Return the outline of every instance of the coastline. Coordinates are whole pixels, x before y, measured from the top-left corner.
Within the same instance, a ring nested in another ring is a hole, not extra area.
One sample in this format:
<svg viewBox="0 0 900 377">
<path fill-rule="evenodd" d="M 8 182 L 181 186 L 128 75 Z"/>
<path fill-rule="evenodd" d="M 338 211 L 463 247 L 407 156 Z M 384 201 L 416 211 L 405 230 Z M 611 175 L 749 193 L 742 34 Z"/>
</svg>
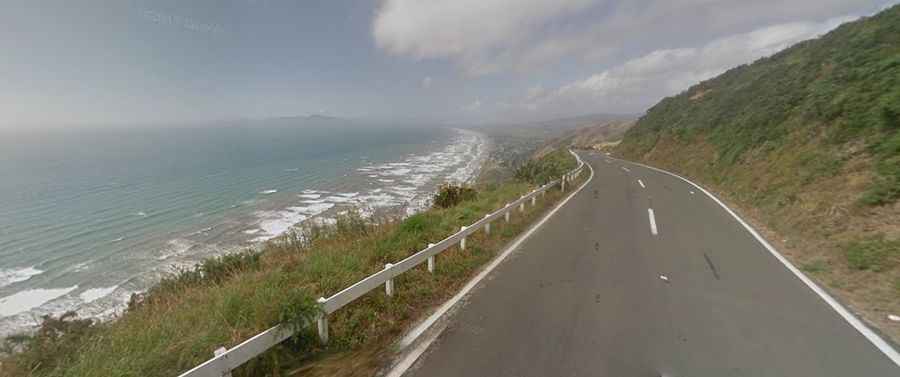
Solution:
<svg viewBox="0 0 900 377">
<path fill-rule="evenodd" d="M 243 238 L 229 245 L 195 243 L 190 237 L 208 235 L 214 228 L 208 227 L 192 232 L 183 238 L 174 238 L 167 243 L 173 248 L 151 257 L 161 266 L 140 276 L 109 285 L 80 288 L 79 284 L 59 288 L 26 290 L 1 297 L 0 302 L 9 302 L 7 316 L 0 317 L 0 339 L 15 334 L 34 332 L 40 322 L 40 315 L 59 315 L 73 309 L 80 318 L 89 318 L 106 321 L 116 318 L 124 311 L 132 295 L 144 293 L 165 277 L 186 269 L 191 269 L 205 259 L 246 250 L 261 250 L 267 242 L 282 237 L 288 232 L 310 223 L 333 224 L 335 216 L 350 209 L 357 210 L 366 217 L 389 215 L 409 216 L 428 208 L 432 195 L 443 180 L 472 185 L 477 179 L 489 155 L 490 141 L 488 136 L 477 131 L 454 129 L 456 133 L 445 148 L 420 155 L 398 156 L 394 161 L 378 164 L 363 164 L 353 172 L 379 182 L 383 187 L 342 192 L 338 186 L 335 190 L 304 189 L 292 194 L 290 190 L 268 189 L 260 190 L 258 194 L 266 199 L 282 194 L 300 203 L 284 203 L 281 209 L 256 211 L 252 213 L 258 223 L 258 228 L 244 229 L 238 237 Z M 24 281 L 43 272 L 27 270 L 9 277 L 13 282 Z M 43 314 L 30 314 L 32 309 L 50 305 L 54 305 Z M 467 138 L 476 140 L 470 143 L 459 143 L 460 138 Z M 24 311 L 17 310 L 16 305 L 32 307 Z M 75 271 L 85 266 L 73 265 Z"/>
</svg>

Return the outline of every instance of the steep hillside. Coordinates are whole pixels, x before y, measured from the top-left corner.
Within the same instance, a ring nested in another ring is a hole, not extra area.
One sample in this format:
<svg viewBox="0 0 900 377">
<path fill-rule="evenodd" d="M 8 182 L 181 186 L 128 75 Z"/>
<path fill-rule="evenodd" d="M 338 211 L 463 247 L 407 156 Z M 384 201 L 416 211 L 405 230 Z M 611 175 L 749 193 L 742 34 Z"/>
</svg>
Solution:
<svg viewBox="0 0 900 377">
<path fill-rule="evenodd" d="M 775 55 L 731 70 L 656 104 L 627 134 L 615 153 L 684 174 L 713 189 L 757 223 L 795 263 L 896 340 L 900 338 L 900 323 L 887 317 L 900 314 L 900 128 L 900 5 L 874 16 L 844 25 L 822 37 L 798 44 Z"/>
</svg>

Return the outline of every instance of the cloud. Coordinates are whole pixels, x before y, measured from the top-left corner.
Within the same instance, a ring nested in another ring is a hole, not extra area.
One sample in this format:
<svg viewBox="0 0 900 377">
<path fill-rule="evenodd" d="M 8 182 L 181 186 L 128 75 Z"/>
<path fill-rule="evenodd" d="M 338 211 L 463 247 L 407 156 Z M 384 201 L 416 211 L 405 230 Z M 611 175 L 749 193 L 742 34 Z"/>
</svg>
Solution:
<svg viewBox="0 0 900 377">
<path fill-rule="evenodd" d="M 554 114 L 564 114 L 594 112 L 641 112 L 663 97 L 678 93 L 699 82 L 716 76 L 729 69 L 775 53 L 797 42 L 819 36 L 852 18 L 840 17 L 821 22 L 793 22 L 761 28 L 750 32 L 723 37 L 696 48 L 660 49 L 552 90 L 536 87 L 528 90 L 519 103 L 518 108 Z"/>
<path fill-rule="evenodd" d="M 724 36 L 740 34 L 769 25 L 777 25 L 800 21 L 815 22 L 854 12 L 874 11 L 881 0 L 753 0 L 534 0 L 525 2 L 516 0 L 457 0 L 451 1 L 385 0 L 376 12 L 372 27 L 373 37 L 378 47 L 392 54 L 420 59 L 448 59 L 459 65 L 467 74 L 476 75 L 509 71 L 526 72 L 560 62 L 575 61 L 608 65 L 656 50 L 682 46 L 696 46 Z"/>
<path fill-rule="evenodd" d="M 494 72 L 502 66 L 494 61 L 504 59 L 504 55 L 513 55 L 508 51 L 525 48 L 542 28 L 546 27 L 561 16 L 577 12 L 598 1 L 594 0 L 535 0 L 524 2 L 517 0 L 462 0 L 444 1 L 386 0 L 377 12 L 373 25 L 373 35 L 377 46 L 394 54 L 411 56 L 417 58 L 457 58 L 467 71 L 474 74 Z"/>
<path fill-rule="evenodd" d="M 424 78 L 423 79 L 421 85 L 423 88 L 427 89 L 431 87 L 433 81 L 431 77 L 429 76 Z"/>
</svg>

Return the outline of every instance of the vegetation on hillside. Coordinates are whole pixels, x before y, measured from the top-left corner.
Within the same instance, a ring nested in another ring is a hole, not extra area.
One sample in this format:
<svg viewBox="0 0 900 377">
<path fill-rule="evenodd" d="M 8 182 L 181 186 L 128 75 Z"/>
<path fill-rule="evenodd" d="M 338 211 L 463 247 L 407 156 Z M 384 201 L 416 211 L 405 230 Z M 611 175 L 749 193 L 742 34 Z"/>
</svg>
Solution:
<svg viewBox="0 0 900 377">
<path fill-rule="evenodd" d="M 900 338 L 900 327 L 886 320 L 884 312 L 900 314 L 900 201 L 900 46 L 900 6 L 895 6 L 871 17 L 845 24 L 818 39 L 802 42 L 774 55 L 733 69 L 656 104 L 629 130 L 616 152 L 632 159 L 639 159 L 689 176 L 714 189 L 768 227 L 800 266 L 817 278 L 896 339 Z"/>
<path fill-rule="evenodd" d="M 871 18 L 843 25 L 821 38 L 804 42 L 752 64 L 737 67 L 711 80 L 698 84 L 682 94 L 665 99 L 653 107 L 628 134 L 623 150 L 630 155 L 642 155 L 651 151 L 663 134 L 687 143 L 700 137 L 714 146 L 718 158 L 710 164 L 710 170 L 725 169 L 760 154 L 766 154 L 796 143 L 817 142 L 823 146 L 800 157 L 800 164 L 812 171 L 812 176 L 837 173 L 846 160 L 864 155 L 873 157 L 876 177 L 859 199 L 865 204 L 876 205 L 891 203 L 900 197 L 900 61 L 900 6 L 896 6 Z"/>
<path fill-rule="evenodd" d="M 265 245 L 262 250 L 217 257 L 164 280 L 143 295 L 135 297 L 124 314 L 112 322 L 104 323 L 75 319 L 71 314 L 58 318 L 47 318 L 38 334 L 9 338 L 20 352 L 0 362 L 0 376 L 173 376 L 210 358 L 217 347 L 230 347 L 276 324 L 287 323 L 306 330 L 235 372 L 235 376 L 291 374 L 302 368 L 304 375 L 371 375 L 381 366 L 393 340 L 424 312 L 454 294 L 476 270 L 564 194 L 554 189 L 535 207 L 527 206 L 524 214 L 516 213 L 508 224 L 499 220 L 490 236 L 480 232 L 471 235 L 466 252 L 454 247 L 438 256 L 434 275 L 427 272 L 423 265 L 396 278 L 395 296 L 388 298 L 382 290 L 375 290 L 330 316 L 330 344 L 320 347 L 313 329 L 305 325 L 319 312 L 313 298 L 330 295 L 383 268 L 385 263 L 396 262 L 449 235 L 514 200 L 535 187 L 528 182 L 512 181 L 478 188 L 478 195 L 467 195 L 447 208 L 436 207 L 404 219 L 367 220 L 351 212 L 339 217 L 333 226 L 312 225 Z"/>
<path fill-rule="evenodd" d="M 569 131 L 557 138 L 545 144 L 545 147 L 538 151 L 538 156 L 542 155 L 544 149 L 551 150 L 568 147 L 572 147 L 580 149 L 592 149 L 601 150 L 618 144 L 621 140 L 626 132 L 635 124 L 634 120 L 619 120 L 614 121 L 599 123 Z"/>
<path fill-rule="evenodd" d="M 456 206 L 465 201 L 474 200 L 477 196 L 477 190 L 471 187 L 450 184 L 446 184 L 439 187 L 433 198 L 433 206 L 437 208 L 448 208 Z"/>
<path fill-rule="evenodd" d="M 544 184 L 558 178 L 570 170 L 576 168 L 576 162 L 567 150 L 560 148 L 544 155 L 538 159 L 530 159 L 519 165 L 515 170 L 515 176 L 518 180 L 538 185 Z"/>
</svg>

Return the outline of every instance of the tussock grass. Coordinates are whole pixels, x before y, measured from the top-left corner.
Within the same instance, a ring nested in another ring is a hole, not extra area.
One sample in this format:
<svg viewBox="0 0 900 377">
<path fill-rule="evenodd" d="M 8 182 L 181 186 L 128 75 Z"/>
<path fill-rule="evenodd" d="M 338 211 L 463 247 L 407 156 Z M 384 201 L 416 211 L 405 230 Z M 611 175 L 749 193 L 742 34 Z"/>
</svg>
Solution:
<svg viewBox="0 0 900 377">
<path fill-rule="evenodd" d="M 236 376 L 285 375 L 302 371 L 302 375 L 369 375 L 379 367 L 388 345 L 417 317 L 452 294 L 505 244 L 560 198 L 564 194 L 552 189 L 536 207 L 527 206 L 525 214 L 515 212 L 510 223 L 495 221 L 491 235 L 478 232 L 470 237 L 467 251 L 452 248 L 437 256 L 436 273 L 430 274 L 423 266 L 395 278 L 395 297 L 387 297 L 382 289 L 373 291 L 329 317 L 331 341 L 327 347 L 320 346 L 310 322 L 317 313 L 315 298 L 332 294 L 377 271 L 389 262 L 396 262 L 457 231 L 461 225 L 469 225 L 533 188 L 528 182 L 510 182 L 479 189 L 478 196 L 448 208 L 434 208 L 400 221 L 392 218 L 369 222 L 352 213 L 339 218 L 335 225 L 308 227 L 267 244 L 261 251 L 251 251 L 212 259 L 161 282 L 142 297 L 136 297 L 124 315 L 112 322 L 90 326 L 83 331 L 63 335 L 65 347 L 49 355 L 43 348 L 30 348 L 1 363 L 0 373 L 12 376 L 174 376 L 210 358 L 218 346 L 232 347 L 253 335 L 283 321 L 301 328 L 296 336 L 234 372 Z M 566 166 L 575 167 L 573 158 Z"/>
</svg>

